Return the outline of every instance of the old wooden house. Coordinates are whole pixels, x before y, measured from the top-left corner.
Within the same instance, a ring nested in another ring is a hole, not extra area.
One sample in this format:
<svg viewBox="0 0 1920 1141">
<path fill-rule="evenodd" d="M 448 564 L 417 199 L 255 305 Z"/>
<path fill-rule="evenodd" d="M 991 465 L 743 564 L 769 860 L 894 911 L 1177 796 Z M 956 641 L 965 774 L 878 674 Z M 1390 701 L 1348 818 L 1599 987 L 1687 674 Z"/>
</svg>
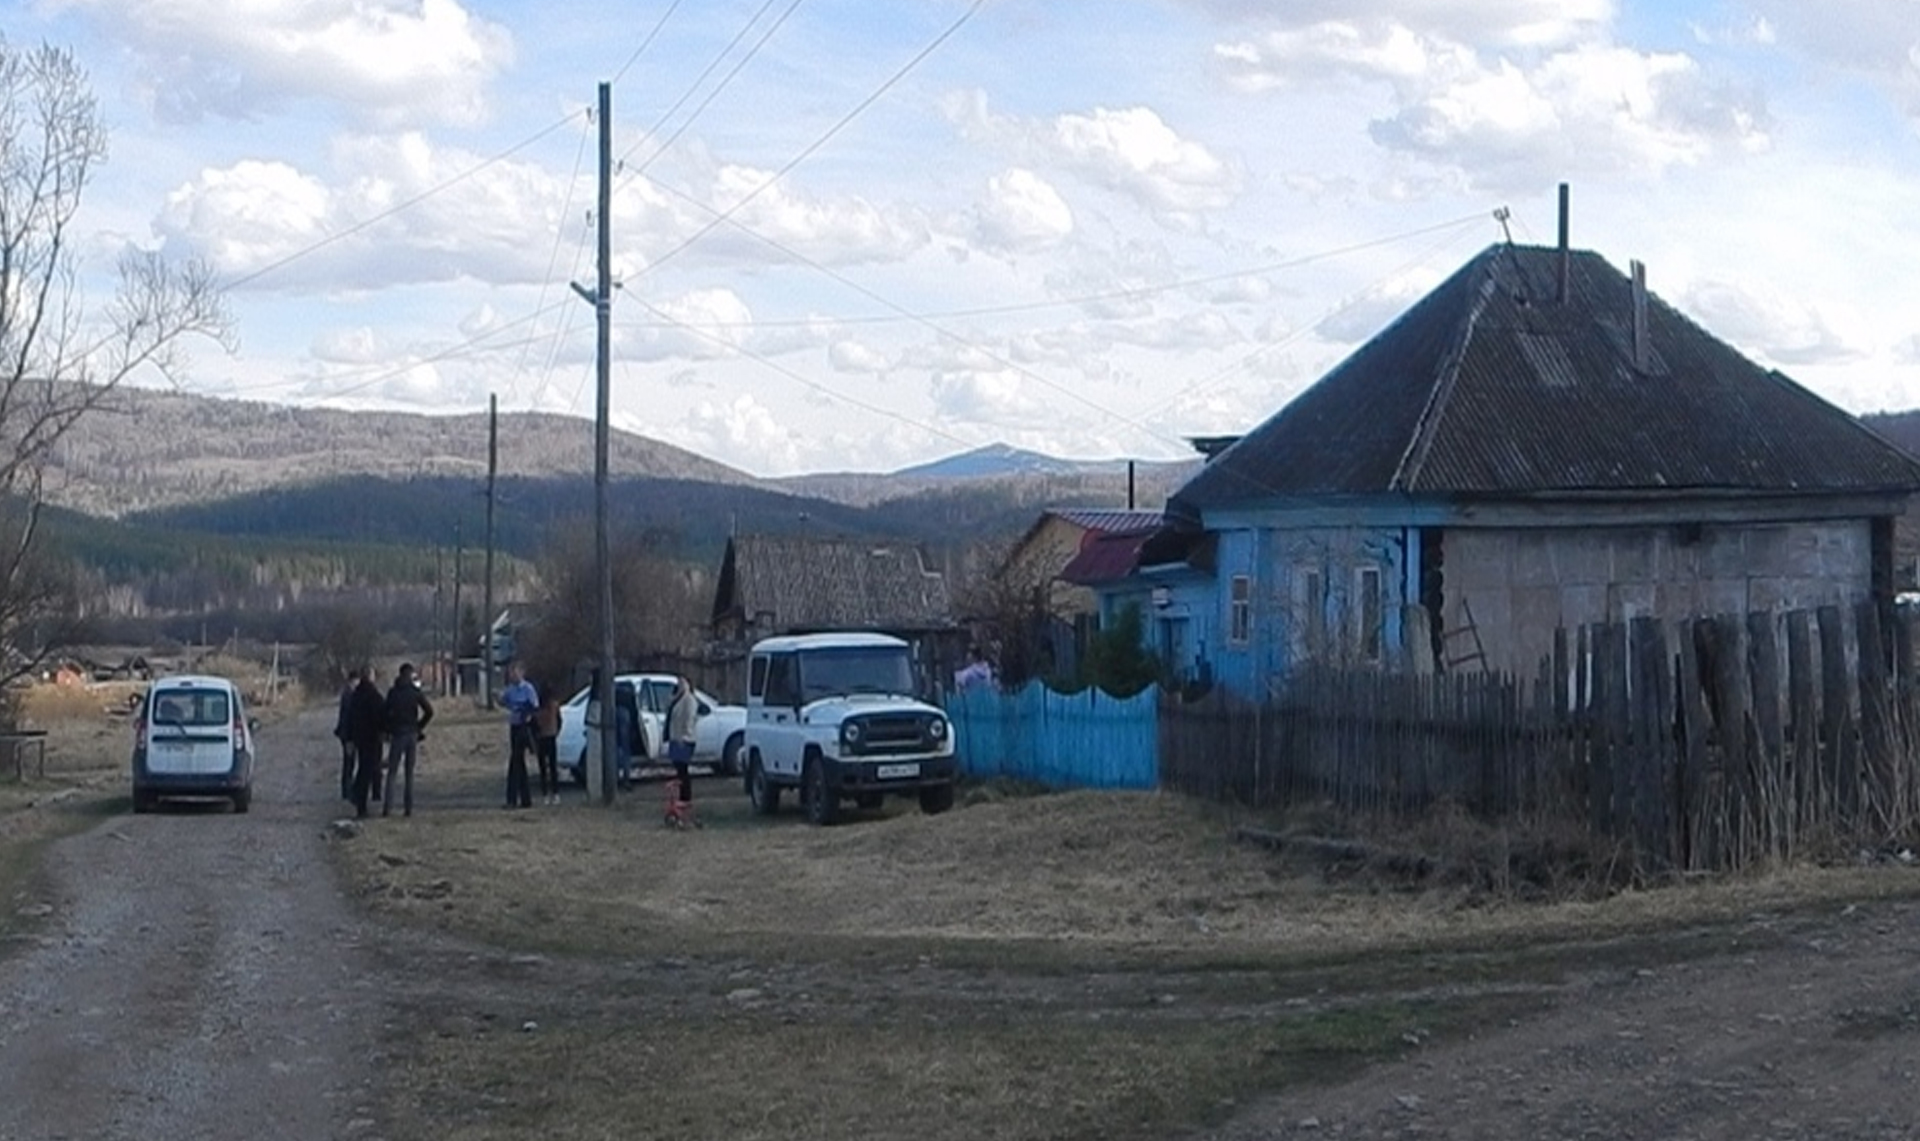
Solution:
<svg viewBox="0 0 1920 1141">
<path fill-rule="evenodd" d="M 1271 418 L 1214 456 L 1169 502 L 1170 528 L 1143 547 L 1130 574 L 1100 588 L 1103 611 L 1136 602 L 1179 669 L 1203 668 L 1228 688 L 1257 696 L 1307 660 L 1382 665 L 1424 657 L 1442 669 L 1536 668 L 1559 627 L 1642 616 L 1679 617 L 1890 598 L 1893 590 L 1893 523 L 1920 485 L 1920 464 L 1785 375 L 1756 364 L 1647 290 L 1640 265 L 1625 275 L 1593 251 L 1498 244 L 1482 252 Z"/>
</svg>

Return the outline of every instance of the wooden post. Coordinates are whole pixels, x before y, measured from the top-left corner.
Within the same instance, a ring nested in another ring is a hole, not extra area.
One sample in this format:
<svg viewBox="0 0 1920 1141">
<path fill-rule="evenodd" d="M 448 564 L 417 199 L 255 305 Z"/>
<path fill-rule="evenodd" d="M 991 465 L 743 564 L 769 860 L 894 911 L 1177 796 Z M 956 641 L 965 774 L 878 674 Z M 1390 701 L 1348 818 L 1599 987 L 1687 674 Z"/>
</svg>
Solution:
<svg viewBox="0 0 1920 1141">
<path fill-rule="evenodd" d="M 1743 623 L 1738 616 L 1727 615 L 1715 620 L 1713 627 L 1714 657 L 1717 666 L 1718 732 L 1722 745 L 1723 798 L 1716 809 L 1720 814 L 1726 865 L 1737 870 L 1746 866 L 1753 856 L 1752 785 L 1749 700 L 1751 692 Z"/>
<path fill-rule="evenodd" d="M 1676 791 L 1676 816 L 1681 825 L 1684 866 L 1692 870 L 1712 869 L 1719 866 L 1718 836 L 1711 807 L 1717 799 L 1717 788 L 1710 788 L 1708 747 L 1711 718 L 1701 680 L 1698 637 L 1709 628 L 1692 621 L 1682 623 L 1679 644 L 1678 716 L 1681 729 L 1683 754 Z"/>
<path fill-rule="evenodd" d="M 1790 754 L 1788 781 L 1792 792 L 1791 823 L 1796 837 L 1812 826 L 1817 786 L 1818 730 L 1815 675 L 1813 670 L 1811 616 L 1807 610 L 1794 610 L 1787 614 L 1787 651 L 1788 735 Z"/>
<path fill-rule="evenodd" d="M 1752 612 L 1747 615 L 1748 661 L 1755 735 L 1753 756 L 1754 770 L 1755 817 L 1763 850 L 1776 861 L 1789 857 L 1790 829 L 1783 818 L 1790 813 L 1790 800 L 1783 773 L 1787 767 L 1781 708 L 1782 690 L 1776 620 L 1770 612 Z"/>
<path fill-rule="evenodd" d="M 1819 635 L 1821 671 L 1821 744 L 1824 754 L 1820 767 L 1823 801 L 1838 831 L 1850 832 L 1857 827 L 1859 806 L 1858 746 L 1849 677 L 1843 614 L 1838 606 L 1823 606 L 1816 613 Z"/>
</svg>

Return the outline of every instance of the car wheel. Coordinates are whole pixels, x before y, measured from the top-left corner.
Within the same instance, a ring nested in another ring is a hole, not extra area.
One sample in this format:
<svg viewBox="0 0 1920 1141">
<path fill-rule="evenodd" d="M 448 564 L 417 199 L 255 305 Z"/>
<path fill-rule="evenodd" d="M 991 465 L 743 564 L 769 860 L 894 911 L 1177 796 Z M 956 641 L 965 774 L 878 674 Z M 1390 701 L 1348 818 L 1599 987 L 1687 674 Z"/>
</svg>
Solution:
<svg viewBox="0 0 1920 1141">
<path fill-rule="evenodd" d="M 232 800 L 235 813 L 244 814 L 250 810 L 251 792 L 248 788 L 234 794 Z"/>
<path fill-rule="evenodd" d="M 727 739 L 723 748 L 719 770 L 720 775 L 729 777 L 740 775 L 741 771 L 740 755 L 744 744 L 744 734 L 736 733 Z"/>
<path fill-rule="evenodd" d="M 953 806 L 955 795 L 954 784 L 948 783 L 920 789 L 919 801 L 922 812 L 928 815 L 935 815 L 946 812 Z"/>
<path fill-rule="evenodd" d="M 157 800 L 150 794 L 136 790 L 132 797 L 132 811 L 136 814 L 147 814 L 153 811 Z"/>
<path fill-rule="evenodd" d="M 839 798 L 829 787 L 824 763 L 818 759 L 809 759 L 803 773 L 803 797 L 807 820 L 817 826 L 830 826 L 837 821 L 839 813 Z"/>
<path fill-rule="evenodd" d="M 779 807 L 780 789 L 769 780 L 759 759 L 756 755 L 750 759 L 746 781 L 748 794 L 753 811 L 758 815 L 770 816 L 777 812 Z"/>
</svg>

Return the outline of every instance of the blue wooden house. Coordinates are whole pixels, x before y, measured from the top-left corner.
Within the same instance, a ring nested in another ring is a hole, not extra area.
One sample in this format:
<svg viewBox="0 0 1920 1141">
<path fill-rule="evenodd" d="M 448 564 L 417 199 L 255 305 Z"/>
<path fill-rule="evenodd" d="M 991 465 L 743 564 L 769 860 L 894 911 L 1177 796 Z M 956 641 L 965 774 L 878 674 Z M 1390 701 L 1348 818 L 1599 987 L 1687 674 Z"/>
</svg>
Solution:
<svg viewBox="0 0 1920 1141">
<path fill-rule="evenodd" d="M 1555 628 L 1642 616 L 1676 618 L 1892 597 L 1894 520 L 1920 485 L 1920 464 L 1785 376 L 1756 364 L 1647 291 L 1641 266 L 1624 275 L 1594 252 L 1498 244 L 1481 253 L 1266 422 L 1222 448 L 1168 501 L 1168 528 L 1141 544 L 1132 568 L 1097 585 L 1105 618 L 1132 602 L 1176 672 L 1206 672 L 1231 691 L 1259 697 L 1302 662 L 1532 671 L 1551 650 Z"/>
</svg>

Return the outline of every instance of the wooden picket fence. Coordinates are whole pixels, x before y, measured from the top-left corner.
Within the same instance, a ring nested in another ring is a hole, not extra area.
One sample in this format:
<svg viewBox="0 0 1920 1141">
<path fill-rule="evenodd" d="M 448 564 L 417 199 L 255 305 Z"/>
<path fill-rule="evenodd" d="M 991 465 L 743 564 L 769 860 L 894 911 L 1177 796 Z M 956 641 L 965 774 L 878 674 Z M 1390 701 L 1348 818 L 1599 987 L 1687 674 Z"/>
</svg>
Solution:
<svg viewBox="0 0 1920 1141">
<path fill-rule="evenodd" d="M 1496 673 L 1430 674 L 1306 669 L 1264 703 L 1250 703 L 1215 694 L 1193 704 L 1162 697 L 1157 724 L 1160 786 L 1209 798 L 1260 807 L 1323 801 L 1386 821 L 1406 818 L 1449 800 L 1486 819 L 1573 822 L 1628 843 L 1641 866 L 1650 869 L 1739 869 L 1843 845 L 1877 847 L 1912 834 L 1920 817 L 1920 684 L 1915 679 L 1913 618 L 1865 603 L 1848 613 L 1837 607 L 1669 622 L 1646 619 L 1561 631 L 1552 656 L 1531 679 Z"/>
</svg>

